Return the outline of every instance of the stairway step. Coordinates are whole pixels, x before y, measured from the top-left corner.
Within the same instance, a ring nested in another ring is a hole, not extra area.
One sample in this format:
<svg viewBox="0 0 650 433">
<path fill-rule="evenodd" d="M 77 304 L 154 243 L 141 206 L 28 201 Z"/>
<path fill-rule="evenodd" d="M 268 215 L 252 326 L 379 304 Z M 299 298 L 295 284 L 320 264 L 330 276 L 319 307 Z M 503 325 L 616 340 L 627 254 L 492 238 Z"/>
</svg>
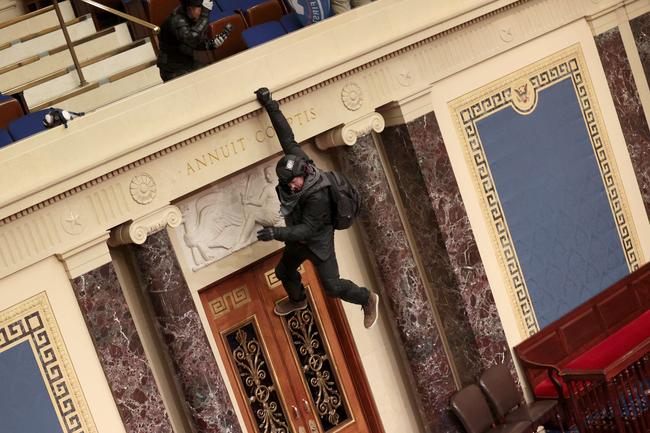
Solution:
<svg viewBox="0 0 650 433">
<path fill-rule="evenodd" d="M 103 80 L 110 76 L 131 68 L 137 65 L 150 61 L 155 61 L 156 57 L 152 44 L 147 40 L 146 42 L 125 52 L 120 53 L 82 68 L 85 80 L 90 83 Z M 33 111 L 32 107 L 39 105 L 46 101 L 51 100 L 74 89 L 79 87 L 79 79 L 76 70 L 73 69 L 66 74 L 25 90 L 23 94 L 24 99 L 30 111 Z"/>
<path fill-rule="evenodd" d="M 6 1 L 0 4 L 0 22 L 10 21 L 14 19 L 23 15 L 24 11 L 22 5 L 22 3 L 14 0 Z"/>
<path fill-rule="evenodd" d="M 55 48 L 61 45 L 65 44 L 65 39 L 60 28 L 26 41 L 14 44 L 9 47 L 0 50 L 0 68 L 12 64 Z M 85 16 L 69 21 L 71 24 L 67 26 L 68 32 L 72 41 L 75 41 L 96 32 L 92 19 L 90 15 Z"/>
<path fill-rule="evenodd" d="M 0 45 L 20 39 L 49 28 L 59 25 L 55 10 L 51 10 L 34 16 L 28 19 L 24 19 L 7 26 L 0 25 Z M 59 5 L 64 21 L 68 21 L 76 17 L 69 1 L 59 3 Z"/>
<path fill-rule="evenodd" d="M 61 101 L 53 101 L 48 105 L 42 107 L 55 106 L 66 110 L 78 112 L 88 112 L 109 104 L 137 93 L 145 89 L 162 83 L 158 69 L 154 61 L 139 66 L 138 70 L 118 79 L 111 81 L 105 83 L 96 88 Z M 125 75 L 124 71 L 119 75 Z"/>
<path fill-rule="evenodd" d="M 12 90 L 45 77 L 63 68 L 67 68 L 73 65 L 72 57 L 66 48 L 54 53 L 21 66 L 4 73 L 0 73 L 0 93 L 11 94 L 18 93 Z M 74 47 L 78 60 L 82 63 L 129 44 L 132 42 L 126 22 L 95 35 L 100 35 Z"/>
</svg>

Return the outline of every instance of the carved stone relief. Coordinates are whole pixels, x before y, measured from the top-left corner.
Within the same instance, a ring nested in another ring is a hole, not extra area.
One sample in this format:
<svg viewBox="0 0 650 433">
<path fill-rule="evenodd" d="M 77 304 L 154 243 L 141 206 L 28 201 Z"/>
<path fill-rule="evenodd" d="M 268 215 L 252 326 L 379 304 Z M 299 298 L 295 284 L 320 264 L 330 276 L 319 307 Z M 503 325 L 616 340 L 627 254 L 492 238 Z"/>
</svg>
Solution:
<svg viewBox="0 0 650 433">
<path fill-rule="evenodd" d="M 182 244 L 182 254 L 191 269 L 195 271 L 251 244 L 256 241 L 256 231 L 263 226 L 276 226 L 284 224 L 279 209 L 280 205 L 275 190 L 277 181 L 273 164 L 256 167 L 199 193 L 177 204 L 183 214 L 183 221 L 176 229 L 176 233 Z"/>
<path fill-rule="evenodd" d="M 157 191 L 156 184 L 152 176 L 148 174 L 144 173 L 143 174 L 137 175 L 132 179 L 129 187 L 130 193 L 134 201 L 142 205 L 152 202 L 156 195 Z"/>
</svg>

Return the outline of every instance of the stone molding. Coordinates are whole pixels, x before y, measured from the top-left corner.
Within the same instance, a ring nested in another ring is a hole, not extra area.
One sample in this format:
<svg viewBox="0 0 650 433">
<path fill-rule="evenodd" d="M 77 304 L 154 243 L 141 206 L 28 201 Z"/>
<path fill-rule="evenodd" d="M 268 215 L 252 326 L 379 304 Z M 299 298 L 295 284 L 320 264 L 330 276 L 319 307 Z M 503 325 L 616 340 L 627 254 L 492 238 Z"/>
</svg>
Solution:
<svg viewBox="0 0 650 433">
<path fill-rule="evenodd" d="M 68 278 L 72 280 L 107 263 L 112 261 L 107 243 L 109 237 L 109 233 L 105 232 L 98 237 L 88 241 L 62 254 L 57 254 L 57 258 L 63 263 Z"/>
<path fill-rule="evenodd" d="M 382 109 L 382 114 L 388 127 L 405 124 L 433 111 L 431 92 L 430 87 L 415 94 L 409 96 L 403 99 L 388 105 Z"/>
<path fill-rule="evenodd" d="M 165 204 L 272 156 L 280 150 L 275 137 L 264 137 L 256 142 L 256 128 L 265 127 L 266 118 L 251 101 L 191 128 L 190 138 L 173 139 L 184 135 L 176 131 L 159 131 L 160 143 L 168 143 L 164 148 L 144 143 L 140 149 L 115 160 L 126 162 L 116 167 L 113 160 L 87 173 L 68 177 L 65 184 L 70 186 L 66 191 L 53 195 L 51 185 L 25 198 L 20 198 L 0 211 L 5 217 L 0 223 L 0 278 L 53 254 L 61 254 L 83 244 L 82 239 L 103 233 L 130 220 L 142 218 Z M 303 125 L 293 124 L 297 140 L 302 141 L 359 119 L 360 111 L 370 113 L 395 101 L 406 103 L 401 114 L 386 114 L 389 124 L 427 109 L 426 96 L 432 83 L 584 17 L 593 15 L 621 2 L 602 0 L 596 3 L 589 0 L 523 0 L 516 2 L 490 2 L 485 13 L 469 20 L 461 13 L 441 23 L 432 23 L 425 29 L 406 34 L 400 39 L 306 79 L 285 85 L 276 95 L 281 99 L 283 111 L 301 113 L 310 111 L 318 115 Z M 233 148 L 228 162 L 221 161 L 192 176 L 187 175 L 181 165 L 204 157 L 217 148 L 228 146 L 247 136 L 245 153 Z M 99 131 L 92 122 L 99 117 L 94 115 L 75 120 L 83 127 L 54 130 L 42 135 L 51 137 L 53 148 L 65 138 L 75 141 L 82 128 L 86 134 Z M 148 175 L 155 183 L 141 182 L 150 189 L 133 198 L 132 182 L 135 177 Z M 34 144 L 28 140 L 12 149 L 3 149 L 8 160 L 21 166 L 17 148 Z M 355 84 L 362 97 L 362 106 L 355 111 L 345 107 L 341 95 L 346 95 L 348 105 L 355 108 L 360 101 L 351 96 L 349 84 Z M 132 121 L 119 125 L 139 137 L 141 124 Z M 170 97 L 180 97 L 173 84 L 169 86 Z M 232 112 L 240 113 L 233 120 L 219 121 Z M 164 91 L 157 96 L 160 103 L 167 101 Z M 89 181 L 76 182 L 89 174 L 95 176 Z M 98 134 L 98 140 L 119 138 Z M 202 71 L 197 71 L 196 81 L 203 80 Z M 342 126 L 339 140 L 345 143 Z M 368 6 L 371 10 L 382 2 L 377 2 Z M 421 5 L 420 0 L 410 0 L 414 4 Z M 192 81 L 180 80 L 180 86 Z M 110 110 L 101 110 L 100 117 Z M 330 143 L 338 141 L 330 137 Z"/>
<path fill-rule="evenodd" d="M 136 220 L 122 225 L 111 231 L 110 237 L 108 244 L 112 247 L 131 243 L 139 245 L 143 244 L 146 240 L 148 236 L 161 230 L 168 226 L 172 228 L 178 227 L 181 223 L 182 219 L 182 214 L 179 208 L 173 205 L 169 205 Z"/>
<path fill-rule="evenodd" d="M 638 16 L 650 11 L 650 3 L 639 0 L 625 0 L 616 2 L 603 2 L 604 7 L 591 14 L 586 17 L 593 34 L 598 35 L 607 31 L 617 26 L 622 22 L 631 20 Z"/>
<path fill-rule="evenodd" d="M 350 146 L 354 145 L 359 137 L 369 134 L 373 131 L 377 133 L 383 131 L 385 124 L 383 116 L 375 111 L 354 121 L 328 131 L 316 137 L 315 141 L 316 145 L 320 150 L 325 150 L 334 147 L 346 145 Z"/>
</svg>

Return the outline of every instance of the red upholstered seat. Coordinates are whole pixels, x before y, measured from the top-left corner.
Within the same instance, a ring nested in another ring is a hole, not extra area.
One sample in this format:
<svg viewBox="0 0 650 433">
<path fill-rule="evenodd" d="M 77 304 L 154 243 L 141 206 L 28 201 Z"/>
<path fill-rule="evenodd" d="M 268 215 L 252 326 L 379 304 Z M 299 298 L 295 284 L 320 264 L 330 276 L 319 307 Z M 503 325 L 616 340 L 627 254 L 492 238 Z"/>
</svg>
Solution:
<svg viewBox="0 0 650 433">
<path fill-rule="evenodd" d="M 540 382 L 534 389 L 534 395 L 539 398 L 544 399 L 558 399 L 558 394 L 554 385 L 550 379 L 546 378 L 546 379 Z M 569 394 L 568 391 L 568 387 L 563 382 L 561 378 L 558 378 L 561 383 L 562 383 L 564 396 L 568 398 Z"/>
<path fill-rule="evenodd" d="M 562 369 L 575 370 L 587 370 L 596 369 L 601 370 L 620 358 L 650 337 L 650 310 L 647 310 L 633 321 L 627 324 L 585 352 L 563 366 Z M 535 386 L 534 393 L 538 398 L 557 398 L 558 394 L 555 387 L 550 379 L 546 378 Z M 563 390 L 566 398 L 568 396 L 568 387 L 563 383 Z M 562 378 L 558 377 L 559 381 L 562 382 Z"/>
<path fill-rule="evenodd" d="M 631 322 L 627 324 L 584 353 L 567 363 L 565 368 L 570 369 L 603 369 L 618 359 L 622 357 L 631 350 L 644 341 L 650 336 L 650 310 L 648 310 Z"/>
</svg>

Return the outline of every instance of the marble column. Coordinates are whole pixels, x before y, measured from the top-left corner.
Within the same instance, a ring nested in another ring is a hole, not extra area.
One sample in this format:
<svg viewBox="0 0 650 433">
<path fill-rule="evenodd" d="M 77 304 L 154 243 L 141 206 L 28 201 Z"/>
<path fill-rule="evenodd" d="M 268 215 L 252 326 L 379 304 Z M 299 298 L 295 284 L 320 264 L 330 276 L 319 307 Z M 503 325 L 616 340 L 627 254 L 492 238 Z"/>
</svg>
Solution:
<svg viewBox="0 0 650 433">
<path fill-rule="evenodd" d="M 399 339 L 416 393 L 418 408 L 427 432 L 431 433 L 459 431 L 448 411 L 449 396 L 456 390 L 450 366 L 428 297 L 393 199 L 373 138 L 369 134 L 359 138 L 355 146 L 336 149 L 343 171 L 358 187 L 362 197 L 363 210 L 360 221 L 365 233 L 365 238 L 383 284 L 379 293 L 390 314 L 390 322 Z"/>
<path fill-rule="evenodd" d="M 472 383 L 481 372 L 494 364 L 507 363 L 514 372 L 514 367 L 503 329 L 469 222 L 434 113 L 429 113 L 404 124 L 388 127 L 381 134 L 383 145 L 405 207 L 406 217 L 416 235 L 415 239 L 435 300 L 435 306 L 441 319 L 456 368 L 464 385 Z"/>
<path fill-rule="evenodd" d="M 222 377 L 219 371 L 189 289 L 182 274 L 166 230 L 162 230 L 148 236 L 144 243 L 132 246 L 135 255 L 139 273 L 143 276 L 144 287 L 150 299 L 156 316 L 157 326 L 167 348 L 170 360 L 183 392 L 186 404 L 197 431 L 208 433 L 240 433 L 241 429 Z"/>
<path fill-rule="evenodd" d="M 127 432 L 132 433 L 174 433 L 147 359 L 114 269 L 110 263 L 71 280 L 73 287 L 117 406 Z"/>
<path fill-rule="evenodd" d="M 123 423 L 127 433 L 174 433 L 147 358 L 114 268 L 105 241 L 107 237 L 87 249 L 85 248 L 59 257 L 64 263 L 83 316 Z"/>
<path fill-rule="evenodd" d="M 645 73 L 646 81 L 650 82 L 650 12 L 630 20 L 630 24 Z"/>
<path fill-rule="evenodd" d="M 595 39 L 601 61 L 603 66 L 614 103 L 643 200 L 647 215 L 650 215 L 650 133 L 637 88 L 618 27 L 598 35 Z M 633 21 L 633 28 L 644 66 L 647 79 L 650 69 L 650 14 L 646 14 Z M 646 50 L 644 54 L 641 49 Z"/>
</svg>

